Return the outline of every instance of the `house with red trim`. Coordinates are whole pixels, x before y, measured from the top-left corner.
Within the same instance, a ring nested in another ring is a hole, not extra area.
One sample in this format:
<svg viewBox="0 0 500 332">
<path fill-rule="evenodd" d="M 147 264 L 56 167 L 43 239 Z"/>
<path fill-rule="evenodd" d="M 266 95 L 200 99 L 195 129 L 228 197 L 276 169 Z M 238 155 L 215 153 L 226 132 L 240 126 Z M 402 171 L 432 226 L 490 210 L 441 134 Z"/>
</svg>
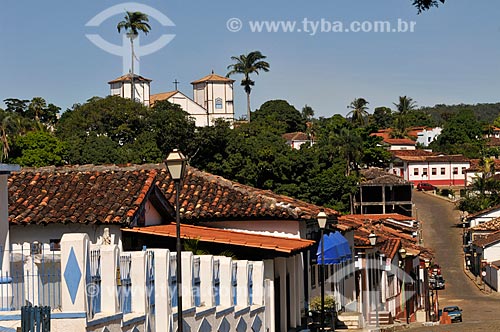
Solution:
<svg viewBox="0 0 500 332">
<path fill-rule="evenodd" d="M 389 172 L 399 176 L 415 185 L 421 182 L 429 183 L 436 186 L 465 186 L 466 171 L 470 166 L 470 160 L 462 155 L 446 155 L 417 149 L 408 151 L 401 150 L 397 151 L 393 151 L 393 160 L 389 167 Z"/>
<path fill-rule="evenodd" d="M 383 129 L 369 135 L 371 136 L 376 136 L 382 138 L 382 145 L 386 147 L 389 151 L 404 150 L 415 150 L 416 146 L 416 141 L 408 138 L 392 138 L 391 135 L 392 129 Z"/>
</svg>

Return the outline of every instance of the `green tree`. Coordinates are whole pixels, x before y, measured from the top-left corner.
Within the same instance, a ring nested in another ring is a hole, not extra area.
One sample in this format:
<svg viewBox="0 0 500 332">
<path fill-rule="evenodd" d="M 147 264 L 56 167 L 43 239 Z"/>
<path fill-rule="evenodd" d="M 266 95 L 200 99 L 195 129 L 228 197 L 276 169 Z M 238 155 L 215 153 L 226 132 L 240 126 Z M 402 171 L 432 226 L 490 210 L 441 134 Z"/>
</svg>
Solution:
<svg viewBox="0 0 500 332">
<path fill-rule="evenodd" d="M 478 158 L 480 155 L 484 147 L 484 141 L 482 138 L 482 127 L 471 110 L 463 110 L 458 113 L 453 115 L 448 122 L 444 124 L 443 129 L 441 133 L 436 140 L 431 143 L 430 147 L 434 150 L 449 154 L 462 154 L 470 158 Z"/>
<path fill-rule="evenodd" d="M 312 121 L 314 115 L 314 111 L 312 107 L 306 104 L 302 109 L 301 112 L 301 114 L 304 120 L 304 122 L 308 122 Z"/>
<path fill-rule="evenodd" d="M 275 128 L 280 132 L 284 133 L 288 132 L 305 131 L 305 122 L 300 112 L 293 106 L 284 100 L 272 100 L 264 103 L 257 109 L 253 115 L 253 121 L 264 123 Z"/>
<path fill-rule="evenodd" d="M 127 11 L 123 21 L 120 21 L 117 26 L 118 33 L 122 33 L 120 32 L 125 29 L 127 37 L 130 39 L 131 47 L 131 76 L 132 96 L 132 100 L 136 101 L 135 100 L 134 71 L 135 54 L 134 51 L 134 39 L 138 37 L 140 31 L 147 35 L 151 29 L 151 27 L 148 23 L 149 19 L 147 15 L 141 12 L 131 12 Z"/>
<path fill-rule="evenodd" d="M 59 166 L 64 163 L 65 148 L 64 144 L 51 133 L 44 131 L 31 131 L 25 135 L 16 137 L 13 141 L 12 148 L 12 162 L 24 166 L 28 166 L 39 167 L 52 165 Z"/>
<path fill-rule="evenodd" d="M 7 98 L 9 99 L 4 99 L 4 103 L 6 104 L 6 110 L 4 111 L 14 113 L 24 116 L 27 111 L 30 100 L 25 100 L 13 98 Z"/>
<path fill-rule="evenodd" d="M 250 95 L 252 88 L 255 84 L 255 82 L 249 76 L 254 73 L 258 75 L 260 71 L 268 72 L 270 67 L 269 63 L 265 61 L 266 56 L 262 55 L 260 51 L 254 51 L 247 54 L 242 54 L 239 56 L 232 56 L 231 59 L 235 62 L 227 67 L 229 71 L 226 76 L 228 77 L 235 74 L 240 74 L 245 75 L 241 82 L 241 86 L 242 85 L 247 96 L 247 119 L 250 123 L 251 112 L 250 101 Z"/>
<path fill-rule="evenodd" d="M 399 99 L 398 103 L 394 103 L 398 112 L 402 114 L 405 114 L 417 108 L 417 104 L 413 99 L 406 96 L 400 96 Z"/>
<path fill-rule="evenodd" d="M 376 128 L 377 129 L 381 129 L 390 128 L 393 124 L 393 116 L 392 111 L 390 108 L 386 107 L 378 107 L 376 108 L 375 108 L 372 116 L 371 119 Z"/>
<path fill-rule="evenodd" d="M 417 9 L 419 14 L 424 11 L 429 9 L 433 7 L 438 7 L 439 5 L 439 3 L 445 3 L 445 0 L 413 0 L 413 4 Z"/>
<path fill-rule="evenodd" d="M 367 101 L 363 98 L 356 98 L 349 104 L 347 108 L 352 110 L 347 114 L 348 118 L 350 115 L 352 123 L 355 124 L 362 126 L 365 124 L 365 121 L 368 116 L 368 112 L 367 111 L 369 102 Z"/>
</svg>

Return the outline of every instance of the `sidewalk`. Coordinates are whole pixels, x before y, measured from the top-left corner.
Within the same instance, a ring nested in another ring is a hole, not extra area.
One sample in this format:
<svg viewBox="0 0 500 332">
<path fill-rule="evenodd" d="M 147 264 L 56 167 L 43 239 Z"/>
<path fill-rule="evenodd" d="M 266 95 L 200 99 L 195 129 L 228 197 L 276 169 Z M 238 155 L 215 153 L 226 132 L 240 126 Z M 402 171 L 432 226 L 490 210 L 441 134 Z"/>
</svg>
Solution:
<svg viewBox="0 0 500 332">
<path fill-rule="evenodd" d="M 464 268 L 464 273 L 473 283 L 483 294 L 500 298 L 500 293 L 494 290 L 487 284 L 482 281 L 480 277 L 477 277 L 473 275 L 470 271 Z"/>
</svg>

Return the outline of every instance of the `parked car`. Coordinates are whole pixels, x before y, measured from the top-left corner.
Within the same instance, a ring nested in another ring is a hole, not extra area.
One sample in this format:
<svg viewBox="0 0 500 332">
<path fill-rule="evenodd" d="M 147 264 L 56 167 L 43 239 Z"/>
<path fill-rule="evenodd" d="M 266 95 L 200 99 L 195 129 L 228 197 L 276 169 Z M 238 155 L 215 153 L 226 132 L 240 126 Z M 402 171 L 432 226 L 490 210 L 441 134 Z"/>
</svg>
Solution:
<svg viewBox="0 0 500 332">
<path fill-rule="evenodd" d="M 457 306 L 447 306 L 443 308 L 443 312 L 447 312 L 449 317 L 450 317 L 452 322 L 457 322 L 455 321 L 462 322 L 462 310 Z"/>
<path fill-rule="evenodd" d="M 442 275 L 431 275 L 429 278 L 429 287 L 432 289 L 437 290 L 444 289 L 445 287 L 445 281 Z"/>
<path fill-rule="evenodd" d="M 418 183 L 417 188 L 418 191 L 432 191 L 437 189 L 438 188 L 429 183 L 424 183 L 420 182 L 422 183 Z"/>
</svg>

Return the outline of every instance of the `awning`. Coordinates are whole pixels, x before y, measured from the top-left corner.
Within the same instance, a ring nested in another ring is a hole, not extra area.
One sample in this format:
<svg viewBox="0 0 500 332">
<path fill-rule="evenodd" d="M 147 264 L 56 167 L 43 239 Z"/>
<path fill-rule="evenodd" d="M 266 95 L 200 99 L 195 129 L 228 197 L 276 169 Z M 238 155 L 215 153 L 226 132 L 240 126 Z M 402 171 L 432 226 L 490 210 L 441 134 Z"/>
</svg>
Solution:
<svg viewBox="0 0 500 332">
<path fill-rule="evenodd" d="M 340 232 L 334 232 L 327 235 L 325 234 L 319 244 L 316 256 L 317 258 L 317 264 L 323 264 L 321 253 L 321 246 L 323 240 L 324 242 L 324 264 L 327 265 L 334 264 L 338 264 L 346 261 L 351 260 L 352 257 L 348 241 Z"/>
<path fill-rule="evenodd" d="M 219 229 L 193 225 L 181 224 L 180 230 L 182 239 L 197 239 L 200 241 L 260 249 L 269 250 L 282 253 L 291 254 L 305 250 L 314 245 L 314 241 L 304 239 L 279 237 L 231 230 Z M 144 227 L 122 228 L 122 232 L 159 236 L 165 237 L 176 238 L 176 223 L 160 225 Z"/>
</svg>

